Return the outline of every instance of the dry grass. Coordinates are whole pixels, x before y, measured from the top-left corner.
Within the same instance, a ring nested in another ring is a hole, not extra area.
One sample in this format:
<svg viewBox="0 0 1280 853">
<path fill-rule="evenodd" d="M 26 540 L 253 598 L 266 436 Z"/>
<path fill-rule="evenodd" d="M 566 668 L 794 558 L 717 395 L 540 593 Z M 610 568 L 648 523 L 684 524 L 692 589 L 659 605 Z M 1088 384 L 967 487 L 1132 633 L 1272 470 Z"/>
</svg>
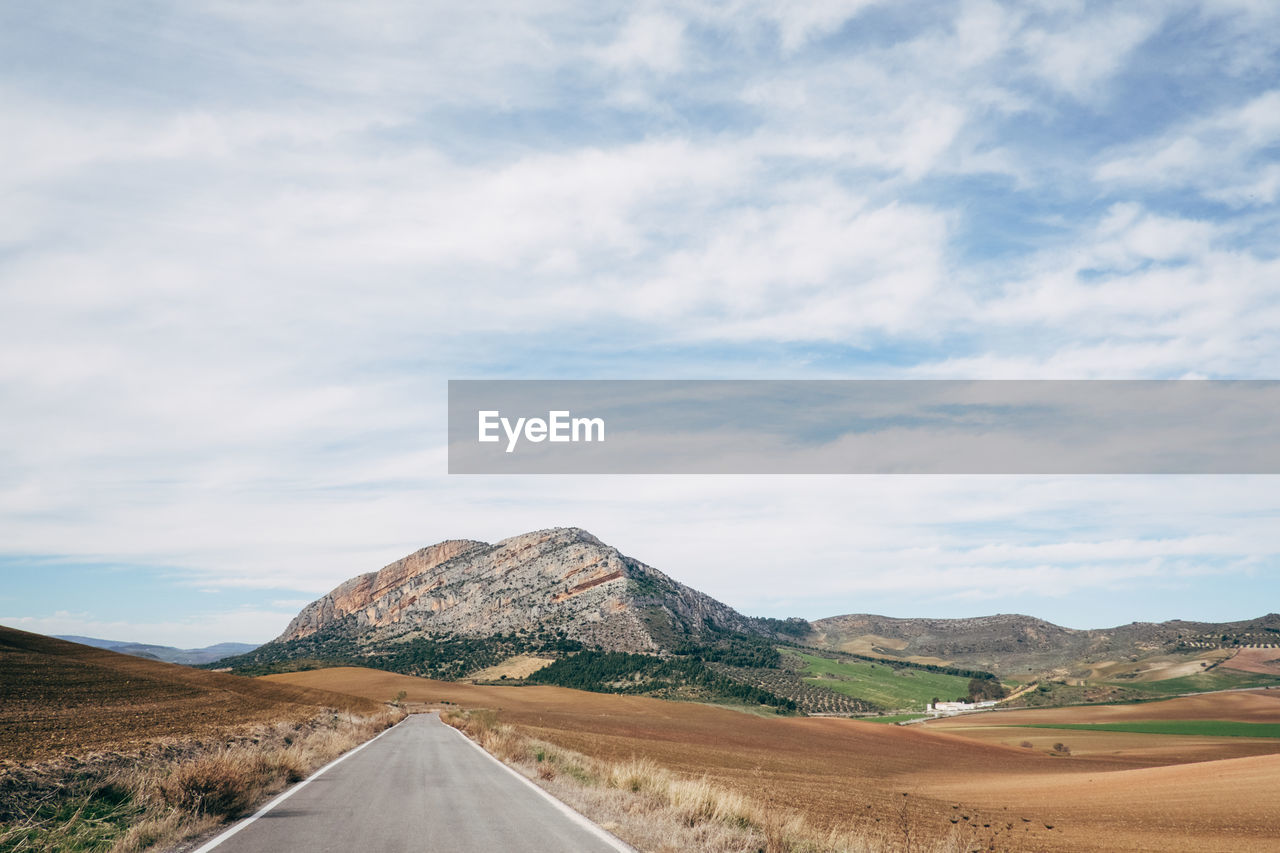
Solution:
<svg viewBox="0 0 1280 853">
<path fill-rule="evenodd" d="M 503 679 L 524 679 L 533 673 L 553 663 L 555 659 L 551 658 L 528 655 L 516 655 L 496 665 L 471 674 L 467 680 L 474 682 L 497 681 Z"/>
<path fill-rule="evenodd" d="M 108 765 L 71 768 L 26 777 L 33 783 L 8 785 L 14 798 L 0 815 L 0 851 L 103 851 L 131 853 L 204 833 L 240 815 L 401 719 L 404 712 L 390 710 L 365 716 L 331 712 L 305 722 L 288 721 L 259 725 L 232 740 L 173 748 Z"/>
<path fill-rule="evenodd" d="M 920 839 L 905 806 L 896 825 L 869 826 L 857 831 L 825 831 L 810 824 L 797 812 L 779 809 L 716 783 L 708 777 L 689 777 L 669 771 L 651 759 L 642 757 L 613 761 L 598 759 L 522 735 L 515 728 L 498 723 L 492 711 L 447 711 L 441 718 L 477 741 L 484 748 L 602 826 L 642 850 L 657 853 L 697 850 L 709 853 L 887 853 L 894 850 L 923 853 L 958 853 L 977 840 L 974 829 L 953 831 L 945 838 Z"/>
</svg>

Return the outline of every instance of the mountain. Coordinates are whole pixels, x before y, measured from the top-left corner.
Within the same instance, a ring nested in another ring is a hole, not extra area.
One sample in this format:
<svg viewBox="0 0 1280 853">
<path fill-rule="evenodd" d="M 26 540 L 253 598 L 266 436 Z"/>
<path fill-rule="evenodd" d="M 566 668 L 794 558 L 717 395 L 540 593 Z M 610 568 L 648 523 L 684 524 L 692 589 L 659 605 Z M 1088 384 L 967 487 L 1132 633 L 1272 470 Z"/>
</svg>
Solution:
<svg viewBox="0 0 1280 853">
<path fill-rule="evenodd" d="M 612 651 L 649 652 L 668 650 L 681 641 L 701 639 L 713 631 L 752 632 L 756 623 L 727 606 L 612 548 L 579 528 L 558 528 L 523 534 L 494 544 L 465 540 L 448 541 L 420 550 L 376 572 L 356 577 L 304 608 L 275 643 L 302 639 L 350 620 L 366 638 L 380 640 L 419 634 L 478 636 L 551 632 L 574 641 Z"/>
<path fill-rule="evenodd" d="M 254 644 L 226 642 L 195 649 L 180 649 L 175 647 L 70 635 L 54 635 L 58 639 L 96 648 L 105 649 L 119 653 L 171 663 L 194 665 L 209 663 L 229 656 L 243 654 L 258 647 Z"/>
<path fill-rule="evenodd" d="M 555 528 L 520 535 L 492 544 L 470 540 L 449 540 L 420 550 L 375 572 L 354 577 L 302 609 L 278 638 L 251 652 L 219 661 L 216 666 L 238 672 L 257 673 L 339 662 L 355 663 L 432 677 L 461 677 L 497 664 L 516 654 L 542 654 L 553 657 L 580 650 L 661 655 L 691 645 L 713 643 L 724 637 L 773 638 L 808 629 L 807 622 L 751 618 L 604 543 L 580 528 Z"/>
</svg>

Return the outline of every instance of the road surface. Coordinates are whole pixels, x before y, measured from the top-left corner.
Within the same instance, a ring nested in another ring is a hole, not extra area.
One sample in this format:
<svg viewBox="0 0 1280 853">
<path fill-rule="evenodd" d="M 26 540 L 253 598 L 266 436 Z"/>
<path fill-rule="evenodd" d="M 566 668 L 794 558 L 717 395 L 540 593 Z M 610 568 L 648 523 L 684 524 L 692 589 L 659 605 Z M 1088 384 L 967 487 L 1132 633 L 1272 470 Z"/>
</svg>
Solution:
<svg viewBox="0 0 1280 853">
<path fill-rule="evenodd" d="M 202 853 L 306 853 L 369 851 L 380 853 L 447 851 L 457 853 L 613 853 L 629 848 L 549 800 L 536 789 L 493 760 L 431 713 L 411 716 L 362 749 L 304 783 L 278 805 L 245 821 L 198 849 Z"/>
</svg>

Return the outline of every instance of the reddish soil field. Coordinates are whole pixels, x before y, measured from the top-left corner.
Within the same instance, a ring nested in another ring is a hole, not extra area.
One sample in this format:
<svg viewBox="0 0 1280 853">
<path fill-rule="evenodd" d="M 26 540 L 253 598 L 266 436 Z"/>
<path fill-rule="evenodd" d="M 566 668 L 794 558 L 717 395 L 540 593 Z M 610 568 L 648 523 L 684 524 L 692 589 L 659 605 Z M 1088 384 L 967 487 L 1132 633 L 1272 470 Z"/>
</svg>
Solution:
<svg viewBox="0 0 1280 853">
<path fill-rule="evenodd" d="M 1280 675 L 1280 648 L 1241 648 L 1231 658 L 1220 665 L 1224 668 L 1253 673 Z"/>
<path fill-rule="evenodd" d="M 108 750 L 127 750 L 168 738 L 187 738 L 217 735 L 255 723 L 314 717 L 323 707 L 356 712 L 373 712 L 379 705 L 368 699 L 194 669 L 89 647 L 0 626 L 0 762 L 36 760 Z"/>
<path fill-rule="evenodd" d="M 1011 772 L 979 775 L 961 780 L 940 781 L 926 790 L 933 795 L 963 797 L 989 809 L 1005 809 L 1021 818 L 1032 813 L 1050 814 L 1061 823 L 1066 849 L 1098 851 L 1275 851 L 1277 847 L 1277 785 L 1280 781 L 1280 755 L 1265 755 L 1106 773 L 1071 774 L 1058 777 Z"/>
<path fill-rule="evenodd" d="M 1259 689 L 1247 691 L 1212 693 L 1181 697 L 1160 701 L 1121 705 L 1107 705 L 1001 711 L 961 715 L 926 723 L 929 728 L 951 728 L 981 725 L 999 726 L 1033 724 L 1066 723 L 1076 724 L 1156 720 L 1223 720 L 1264 723 L 1280 723 L 1280 689 Z"/>
<path fill-rule="evenodd" d="M 594 694 L 550 687 L 485 687 L 424 680 L 352 667 L 266 677 L 271 681 L 348 692 L 384 701 L 404 689 L 409 701 L 491 708 L 505 721 L 536 737 L 605 759 L 649 756 L 670 769 L 708 777 L 778 807 L 801 810 L 819 825 L 861 829 L 876 823 L 897 825 L 905 792 L 911 825 L 918 838 L 942 836 L 958 827 L 976 826 L 966 837 L 998 850 L 1274 850 L 1274 792 L 1267 808 L 1260 800 L 1280 782 L 1280 760 L 1271 755 L 1188 765 L 1175 737 L 1164 753 L 1145 756 L 1115 755 L 1102 751 L 1065 757 L 940 730 L 893 726 L 842 719 L 762 717 L 722 708 L 644 698 Z M 1212 738 L 1195 753 L 1195 761 L 1239 755 L 1239 738 Z M 1149 802 L 1145 790 L 1177 792 L 1158 803 Z M 1280 741 L 1271 740 L 1263 749 L 1280 754 Z M 1088 792 L 1106 788 L 1111 795 L 1097 798 Z M 1231 700 L 1243 706 L 1257 699 Z M 1147 816 L 1135 822 L 1133 810 Z"/>
</svg>

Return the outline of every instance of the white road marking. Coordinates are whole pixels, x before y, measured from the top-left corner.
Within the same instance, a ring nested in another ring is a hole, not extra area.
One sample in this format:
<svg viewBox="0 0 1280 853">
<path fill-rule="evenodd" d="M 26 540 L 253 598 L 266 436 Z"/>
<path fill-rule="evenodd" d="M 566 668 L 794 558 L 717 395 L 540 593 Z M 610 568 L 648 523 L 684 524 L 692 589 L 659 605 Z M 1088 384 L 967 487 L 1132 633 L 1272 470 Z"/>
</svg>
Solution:
<svg viewBox="0 0 1280 853">
<path fill-rule="evenodd" d="M 247 827 L 317 778 L 338 764 L 362 750 L 403 722 L 406 717 L 369 740 L 344 753 L 314 773 L 309 777 L 283 792 L 273 799 L 252 815 L 229 828 L 191 853 L 207 853 Z"/>
<path fill-rule="evenodd" d="M 621 853 L 640 853 L 636 849 L 610 833 L 567 805 L 491 754 L 456 728 L 440 721 L 443 725 L 484 756 L 530 788 L 547 801 L 566 817 Z"/>
</svg>

